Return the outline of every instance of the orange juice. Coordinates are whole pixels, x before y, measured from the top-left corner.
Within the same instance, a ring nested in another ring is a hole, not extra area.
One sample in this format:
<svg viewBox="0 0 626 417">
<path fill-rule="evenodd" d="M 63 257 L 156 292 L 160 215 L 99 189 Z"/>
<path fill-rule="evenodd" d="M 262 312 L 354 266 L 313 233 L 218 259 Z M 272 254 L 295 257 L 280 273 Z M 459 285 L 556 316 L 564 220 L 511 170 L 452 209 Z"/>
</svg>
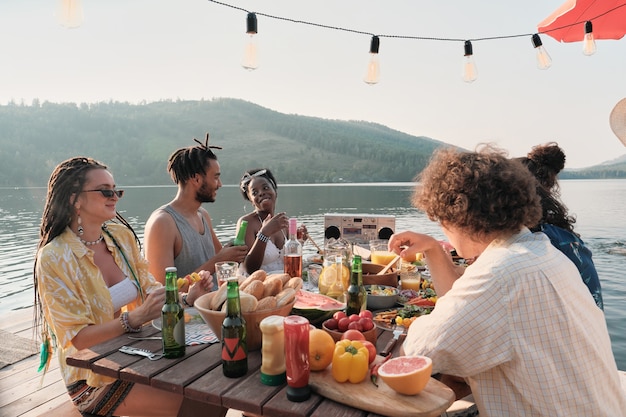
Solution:
<svg viewBox="0 0 626 417">
<path fill-rule="evenodd" d="M 394 259 L 396 255 L 392 252 L 388 251 L 372 251 L 371 254 L 371 261 L 372 263 L 382 265 L 386 265 Z"/>
<path fill-rule="evenodd" d="M 415 291 L 419 291 L 420 289 L 421 280 L 418 276 L 418 278 L 413 278 L 401 279 L 401 286 L 403 290 L 410 289 Z"/>
</svg>

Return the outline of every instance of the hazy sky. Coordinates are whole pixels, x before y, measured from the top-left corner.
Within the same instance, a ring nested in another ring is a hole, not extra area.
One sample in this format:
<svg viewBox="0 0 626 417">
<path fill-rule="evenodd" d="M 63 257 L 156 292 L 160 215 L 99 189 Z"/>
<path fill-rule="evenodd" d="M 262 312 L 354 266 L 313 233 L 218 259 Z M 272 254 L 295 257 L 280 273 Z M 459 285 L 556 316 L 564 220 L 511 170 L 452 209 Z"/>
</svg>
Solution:
<svg viewBox="0 0 626 417">
<path fill-rule="evenodd" d="M 34 98 L 55 102 L 154 101 L 165 99 L 208 99 L 222 97 L 240 98 L 280 112 L 333 119 L 376 122 L 413 135 L 422 135 L 470 149 L 482 142 L 493 142 L 508 150 L 511 156 L 522 156 L 535 144 L 556 141 L 566 150 L 568 168 L 591 166 L 626 154 L 626 150 L 609 128 L 608 117 L 615 104 L 626 95 L 626 40 L 597 42 L 597 53 L 589 57 L 582 54 L 580 43 L 561 44 L 544 34 L 541 38 L 554 63 L 547 71 L 537 70 L 530 38 L 537 25 L 565 0 L 496 1 L 492 0 L 265 0 L 224 0 L 228 4 L 257 13 L 348 29 L 341 31 L 258 16 L 260 68 L 249 72 L 240 66 L 244 48 L 246 12 L 204 0 L 83 0 L 84 22 L 79 29 L 64 29 L 55 18 L 58 0 L 0 0 L 0 48 L 3 52 L 0 68 L 0 104 L 12 101 L 30 104 Z M 393 38 L 385 35 L 472 39 L 529 33 L 525 37 L 472 42 L 479 78 L 469 85 L 460 79 L 464 43 Z M 369 32 L 380 35 L 381 82 L 373 87 L 364 83 L 370 40 Z"/>
</svg>

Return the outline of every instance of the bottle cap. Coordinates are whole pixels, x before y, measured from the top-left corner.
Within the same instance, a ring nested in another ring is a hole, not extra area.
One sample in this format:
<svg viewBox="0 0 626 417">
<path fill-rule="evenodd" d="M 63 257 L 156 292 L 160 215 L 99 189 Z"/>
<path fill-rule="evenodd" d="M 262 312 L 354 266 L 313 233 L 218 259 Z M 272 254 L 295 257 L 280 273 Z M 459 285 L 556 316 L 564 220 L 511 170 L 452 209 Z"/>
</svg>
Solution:
<svg viewBox="0 0 626 417">
<path fill-rule="evenodd" d="M 177 268 L 175 267 L 166 267 L 165 270 L 166 273 L 175 272 L 177 272 Z"/>
</svg>

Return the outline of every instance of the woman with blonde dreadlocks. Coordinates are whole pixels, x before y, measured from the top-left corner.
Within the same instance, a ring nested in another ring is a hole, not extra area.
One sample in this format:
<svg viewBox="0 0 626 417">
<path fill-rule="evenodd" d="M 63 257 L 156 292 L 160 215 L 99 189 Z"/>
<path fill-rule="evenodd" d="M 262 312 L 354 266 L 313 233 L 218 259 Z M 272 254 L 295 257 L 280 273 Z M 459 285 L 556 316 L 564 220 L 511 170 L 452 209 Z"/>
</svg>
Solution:
<svg viewBox="0 0 626 417">
<path fill-rule="evenodd" d="M 60 368 L 70 397 L 80 412 L 103 416 L 121 415 L 128 416 L 152 416 L 197 415 L 207 407 L 192 409 L 199 404 L 190 404 L 180 395 L 95 374 L 88 370 L 68 366 L 65 359 L 68 355 L 126 333 L 139 331 L 143 324 L 160 316 L 165 297 L 164 288 L 149 274 L 147 262 L 141 255 L 137 237 L 130 225 L 116 210 L 116 204 L 123 195 L 123 190 L 116 189 L 113 177 L 106 166 L 90 158 L 76 157 L 64 161 L 55 168 L 49 181 L 46 202 L 40 230 L 40 239 L 34 269 L 36 323 L 42 326 L 42 337 L 47 344 L 52 336 L 56 341 Z M 212 284 L 210 274 L 206 275 L 189 289 L 188 298 L 191 302 L 208 291 Z M 220 407 L 214 415 L 224 415 L 226 410 Z"/>
</svg>

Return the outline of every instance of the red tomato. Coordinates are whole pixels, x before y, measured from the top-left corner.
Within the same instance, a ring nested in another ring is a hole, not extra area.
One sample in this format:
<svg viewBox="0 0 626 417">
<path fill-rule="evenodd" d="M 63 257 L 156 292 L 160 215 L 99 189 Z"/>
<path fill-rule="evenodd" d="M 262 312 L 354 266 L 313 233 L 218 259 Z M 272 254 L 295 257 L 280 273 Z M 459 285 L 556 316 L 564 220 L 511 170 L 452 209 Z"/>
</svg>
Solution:
<svg viewBox="0 0 626 417">
<path fill-rule="evenodd" d="M 367 331 L 372 329 L 374 328 L 374 324 L 372 319 L 365 318 L 361 318 L 359 321 L 359 323 L 361 326 L 363 331 Z"/>
<path fill-rule="evenodd" d="M 377 353 L 377 352 L 376 348 L 374 344 L 366 340 L 361 343 L 368 349 L 369 355 L 369 364 L 370 364 L 375 360 Z"/>
<path fill-rule="evenodd" d="M 348 327 L 350 323 L 349 319 L 346 317 L 344 317 L 338 320 L 338 325 L 337 329 L 341 332 L 348 330 Z"/>
<path fill-rule="evenodd" d="M 360 318 L 358 314 L 352 314 L 347 318 L 351 321 L 349 322 L 358 322 Z"/>
<path fill-rule="evenodd" d="M 334 313 L 332 317 L 339 322 L 341 319 L 347 317 L 347 316 L 344 311 L 338 311 Z"/>
<path fill-rule="evenodd" d="M 338 328 L 338 322 L 336 319 L 332 318 L 325 321 L 324 324 L 328 329 L 333 330 L 337 330 Z"/>
<path fill-rule="evenodd" d="M 354 329 L 350 329 L 346 331 L 342 335 L 341 339 L 355 340 L 364 341 L 366 340 L 364 335 L 359 331 Z"/>
<path fill-rule="evenodd" d="M 359 314 L 360 317 L 362 318 L 366 318 L 373 319 L 373 313 L 369 310 L 362 310 Z"/>
<path fill-rule="evenodd" d="M 361 322 L 355 321 L 357 322 L 350 322 L 348 328 L 348 329 L 352 329 L 360 331 L 363 331 L 363 329 L 360 323 Z"/>
</svg>

